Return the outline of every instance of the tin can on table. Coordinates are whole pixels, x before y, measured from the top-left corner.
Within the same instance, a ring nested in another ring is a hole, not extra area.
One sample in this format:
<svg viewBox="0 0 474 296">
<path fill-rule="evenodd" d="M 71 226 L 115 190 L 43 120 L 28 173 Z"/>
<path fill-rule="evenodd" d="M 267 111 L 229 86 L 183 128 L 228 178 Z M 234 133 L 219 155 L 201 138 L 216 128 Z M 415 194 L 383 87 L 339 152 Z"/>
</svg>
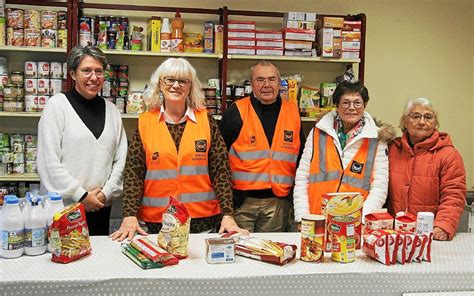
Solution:
<svg viewBox="0 0 474 296">
<path fill-rule="evenodd" d="M 333 217 L 329 225 L 332 236 L 332 250 L 331 259 L 337 262 L 346 263 L 355 262 L 355 247 L 356 243 L 355 234 L 355 222 L 353 217 L 347 216 L 337 216 Z"/>
<path fill-rule="evenodd" d="M 308 262 L 323 262 L 324 256 L 323 245 L 324 247 L 325 223 L 325 217 L 321 215 L 305 214 L 307 215 L 303 215 L 301 223 L 301 249 L 300 260 Z"/>
</svg>

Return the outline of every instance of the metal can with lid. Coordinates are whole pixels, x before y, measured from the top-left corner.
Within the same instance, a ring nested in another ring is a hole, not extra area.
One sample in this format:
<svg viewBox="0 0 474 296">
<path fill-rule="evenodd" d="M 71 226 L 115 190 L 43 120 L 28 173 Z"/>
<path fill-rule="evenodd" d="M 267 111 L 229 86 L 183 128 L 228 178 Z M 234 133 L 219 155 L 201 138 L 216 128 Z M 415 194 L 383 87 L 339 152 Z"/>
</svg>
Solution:
<svg viewBox="0 0 474 296">
<path fill-rule="evenodd" d="M 22 85 L 17 85 L 14 87 L 16 90 L 16 95 L 17 101 L 23 101 L 25 93 L 24 86 Z"/>
<path fill-rule="evenodd" d="M 7 26 L 10 28 L 18 29 L 22 29 L 24 26 L 24 11 L 21 9 L 12 8 L 8 8 L 6 9 L 7 19 Z"/>
<path fill-rule="evenodd" d="M 24 34 L 23 29 L 21 29 L 7 28 L 7 45 L 16 46 L 23 46 L 24 44 Z"/>
<path fill-rule="evenodd" d="M 324 258 L 324 247 L 325 225 L 325 217 L 322 215 L 305 214 L 307 215 L 303 215 L 301 223 L 301 251 L 300 258 L 302 261 L 313 262 L 323 262 Z"/>
<path fill-rule="evenodd" d="M 39 78 L 38 81 L 38 95 L 49 95 L 50 91 L 50 79 L 44 78 Z"/>
<path fill-rule="evenodd" d="M 58 13 L 57 11 L 49 10 L 44 10 L 40 12 L 41 18 L 41 28 L 44 29 L 48 29 L 57 30 L 58 18 Z"/>
<path fill-rule="evenodd" d="M 60 62 L 51 62 L 50 65 L 50 78 L 59 79 L 63 78 L 62 77 L 62 63 Z"/>
<path fill-rule="evenodd" d="M 67 15 L 66 11 L 58 11 L 58 30 L 67 30 Z"/>
<path fill-rule="evenodd" d="M 35 95 L 26 95 L 25 98 L 25 111 L 28 112 L 34 112 L 38 111 L 38 97 Z"/>
<path fill-rule="evenodd" d="M 42 29 L 41 32 L 41 47 L 48 48 L 55 48 L 56 46 L 57 31 L 53 29 Z"/>
<path fill-rule="evenodd" d="M 38 65 L 36 61 L 26 61 L 25 64 L 24 70 L 24 74 L 25 78 L 37 78 L 38 72 Z"/>
<path fill-rule="evenodd" d="M 14 85 L 10 84 L 5 84 L 3 88 L 3 94 L 4 100 L 11 100 L 13 96 L 13 91 Z"/>
<path fill-rule="evenodd" d="M 50 82 L 50 95 L 52 96 L 56 94 L 61 92 L 62 90 L 62 80 L 60 79 L 51 79 Z"/>
<path fill-rule="evenodd" d="M 49 78 L 50 72 L 50 64 L 49 62 L 41 61 L 39 62 L 38 63 L 38 78 Z"/>
<path fill-rule="evenodd" d="M 41 44 L 41 31 L 38 29 L 24 29 L 24 46 L 33 47 L 39 47 Z"/>
<path fill-rule="evenodd" d="M 347 216 L 337 216 L 332 218 L 328 225 L 330 233 L 331 233 L 332 241 L 331 259 L 337 262 L 346 263 L 355 262 L 355 248 L 356 244 L 355 229 L 355 221 L 353 217 Z"/>
<path fill-rule="evenodd" d="M 49 99 L 49 96 L 40 95 L 42 96 L 38 96 L 38 111 L 42 111 L 44 108 L 48 99 Z"/>
<path fill-rule="evenodd" d="M 36 95 L 38 91 L 38 82 L 36 78 L 26 78 L 25 81 L 25 95 Z"/>
<path fill-rule="evenodd" d="M 16 112 L 16 101 L 10 100 L 4 100 L 3 103 L 3 111 L 6 112 Z"/>
<path fill-rule="evenodd" d="M 57 42 L 56 47 L 59 48 L 67 48 L 67 30 L 63 29 L 61 29 L 57 31 Z"/>
</svg>

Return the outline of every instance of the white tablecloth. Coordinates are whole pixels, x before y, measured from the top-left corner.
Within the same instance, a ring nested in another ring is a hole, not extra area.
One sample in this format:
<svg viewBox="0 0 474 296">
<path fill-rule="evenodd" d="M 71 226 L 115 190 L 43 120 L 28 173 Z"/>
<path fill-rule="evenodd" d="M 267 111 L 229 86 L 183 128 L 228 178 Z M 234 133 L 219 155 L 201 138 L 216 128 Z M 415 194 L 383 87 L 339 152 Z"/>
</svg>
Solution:
<svg viewBox="0 0 474 296">
<path fill-rule="evenodd" d="M 205 260 L 205 239 L 213 234 L 198 234 L 190 236 L 190 250 L 188 258 L 180 261 L 178 265 L 149 270 L 143 270 L 121 253 L 120 243 L 111 241 L 108 237 L 91 237 L 92 255 L 70 264 L 60 264 L 51 262 L 51 254 L 33 257 L 25 256 L 15 259 L 0 259 L 0 295 L 83 295 L 87 294 L 118 295 L 332 295 L 400 295 L 404 292 L 468 291 L 474 290 L 474 234 L 461 233 L 450 242 L 433 241 L 432 262 L 412 263 L 404 265 L 385 266 L 358 252 L 355 263 L 343 264 L 331 261 L 330 254 L 326 254 L 324 263 L 315 264 L 296 260 L 284 266 L 278 266 L 238 256 L 234 264 L 207 264 Z M 297 244 L 299 257 L 300 234 L 296 233 L 253 234 L 271 240 Z M 150 236 L 154 241 L 157 236 Z"/>
</svg>

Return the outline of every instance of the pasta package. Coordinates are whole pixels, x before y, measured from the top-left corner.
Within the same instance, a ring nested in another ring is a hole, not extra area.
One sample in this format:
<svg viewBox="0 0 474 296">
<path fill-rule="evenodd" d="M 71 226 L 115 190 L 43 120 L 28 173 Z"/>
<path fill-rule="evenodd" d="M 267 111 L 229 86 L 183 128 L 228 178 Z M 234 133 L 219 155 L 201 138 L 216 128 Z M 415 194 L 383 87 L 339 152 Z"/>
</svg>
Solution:
<svg viewBox="0 0 474 296">
<path fill-rule="evenodd" d="M 88 227 L 87 225 L 85 212 L 83 204 L 77 203 L 69 206 L 54 215 L 53 220 L 49 234 L 49 240 L 53 248 L 52 259 L 53 262 L 68 263 L 90 254 L 91 250 Z"/>
<path fill-rule="evenodd" d="M 183 204 L 171 196 L 170 195 L 169 203 L 166 211 L 163 215 L 162 227 L 158 235 L 158 245 L 177 258 L 182 259 L 188 257 L 188 244 L 190 228 L 190 221 L 191 219 L 187 210 Z"/>
</svg>

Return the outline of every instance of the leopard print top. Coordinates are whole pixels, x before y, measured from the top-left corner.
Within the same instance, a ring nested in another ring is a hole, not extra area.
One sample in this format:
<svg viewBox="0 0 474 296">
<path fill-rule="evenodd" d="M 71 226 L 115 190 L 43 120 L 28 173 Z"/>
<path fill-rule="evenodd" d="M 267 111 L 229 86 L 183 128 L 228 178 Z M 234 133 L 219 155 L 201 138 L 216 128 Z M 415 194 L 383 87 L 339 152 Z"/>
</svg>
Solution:
<svg viewBox="0 0 474 296">
<path fill-rule="evenodd" d="M 196 219 L 191 219 L 191 232 L 201 232 L 217 228 L 221 219 L 221 215 L 229 215 L 233 216 L 233 211 L 231 181 L 230 169 L 227 149 L 215 119 L 210 115 L 208 115 L 211 133 L 211 146 L 209 152 L 209 173 L 216 196 L 218 197 L 221 210 L 221 214 L 213 217 Z M 143 196 L 144 186 L 144 180 L 146 173 L 146 157 L 145 152 L 138 129 L 137 129 L 132 137 L 129 145 L 126 163 L 124 172 L 123 199 L 123 217 L 136 216 Z M 167 124 L 168 129 L 173 139 L 178 151 L 180 141 L 186 125 L 186 121 L 179 124 Z M 156 233 L 161 229 L 161 225 L 152 225 L 152 223 L 147 223 L 150 233 Z"/>
</svg>

